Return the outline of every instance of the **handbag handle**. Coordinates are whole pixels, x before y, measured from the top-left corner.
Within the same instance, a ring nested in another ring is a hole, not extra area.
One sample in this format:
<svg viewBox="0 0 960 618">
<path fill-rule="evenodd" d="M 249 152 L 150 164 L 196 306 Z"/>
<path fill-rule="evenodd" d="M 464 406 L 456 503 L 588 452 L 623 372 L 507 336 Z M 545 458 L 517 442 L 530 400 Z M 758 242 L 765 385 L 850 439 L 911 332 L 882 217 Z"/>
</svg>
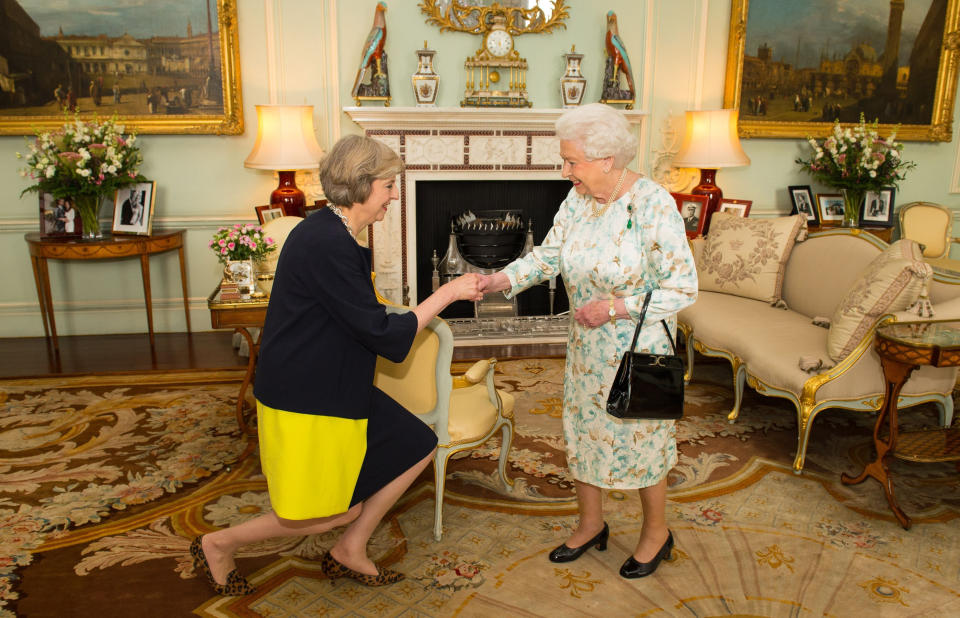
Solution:
<svg viewBox="0 0 960 618">
<path fill-rule="evenodd" d="M 645 297 L 642 307 L 639 320 L 635 329 L 634 335 L 629 350 L 631 352 L 635 352 L 635 346 L 640 332 L 643 325 L 650 300 L 652 295 L 652 291 L 648 291 Z M 674 339 L 670 332 L 665 320 L 661 320 L 661 322 L 673 349 L 675 355 L 678 355 L 678 353 Z"/>
</svg>

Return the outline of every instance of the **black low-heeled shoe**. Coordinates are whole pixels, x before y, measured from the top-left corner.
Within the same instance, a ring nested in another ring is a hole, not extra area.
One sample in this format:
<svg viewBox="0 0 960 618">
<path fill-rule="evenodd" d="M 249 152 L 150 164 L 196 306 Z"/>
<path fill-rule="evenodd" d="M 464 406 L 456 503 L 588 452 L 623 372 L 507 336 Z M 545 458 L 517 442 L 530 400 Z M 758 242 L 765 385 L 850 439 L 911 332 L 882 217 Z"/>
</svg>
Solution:
<svg viewBox="0 0 960 618">
<path fill-rule="evenodd" d="M 554 549 L 549 555 L 549 561 L 556 563 L 570 562 L 577 559 L 591 547 L 595 546 L 598 551 L 602 551 L 606 550 L 609 534 L 609 526 L 604 522 L 604 526 L 600 533 L 581 546 L 576 548 L 571 548 L 564 544 Z"/>
<path fill-rule="evenodd" d="M 672 533 L 668 531 L 668 539 L 650 562 L 639 562 L 631 555 L 624 563 L 621 567 L 620 572 L 621 577 L 630 579 L 646 577 L 654 573 L 661 561 L 670 557 L 674 544 Z"/>
</svg>

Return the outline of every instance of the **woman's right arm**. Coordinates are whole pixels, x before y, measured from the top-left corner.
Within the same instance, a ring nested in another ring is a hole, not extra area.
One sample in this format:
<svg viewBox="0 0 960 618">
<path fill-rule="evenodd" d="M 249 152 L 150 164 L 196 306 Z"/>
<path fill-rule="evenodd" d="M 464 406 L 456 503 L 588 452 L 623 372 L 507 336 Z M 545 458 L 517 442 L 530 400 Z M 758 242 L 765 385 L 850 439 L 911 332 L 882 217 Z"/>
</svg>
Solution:
<svg viewBox="0 0 960 618">
<path fill-rule="evenodd" d="M 413 312 L 417 317 L 418 322 L 417 333 L 421 330 L 448 305 L 457 300 L 468 300 L 477 301 L 483 299 L 482 281 L 482 275 L 471 273 L 461 276 L 441 286 L 437 290 L 414 308 Z"/>
<path fill-rule="evenodd" d="M 506 291 L 507 299 L 538 283 L 558 275 L 560 271 L 560 252 L 566 237 L 574 201 L 568 196 L 560 206 L 550 229 L 541 243 L 525 256 L 514 261 L 493 275 L 481 275 L 484 279 L 481 290 L 485 293 Z"/>
</svg>

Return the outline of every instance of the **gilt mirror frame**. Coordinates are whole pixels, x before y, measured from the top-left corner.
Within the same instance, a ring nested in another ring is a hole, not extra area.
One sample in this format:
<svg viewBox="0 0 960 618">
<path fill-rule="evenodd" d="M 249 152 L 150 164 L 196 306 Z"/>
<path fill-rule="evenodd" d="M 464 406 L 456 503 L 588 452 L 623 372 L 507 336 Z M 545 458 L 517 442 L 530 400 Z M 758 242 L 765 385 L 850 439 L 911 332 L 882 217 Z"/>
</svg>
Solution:
<svg viewBox="0 0 960 618">
<path fill-rule="evenodd" d="M 557 28 L 567 28 L 563 22 L 569 15 L 565 0 L 553 0 L 553 8 L 548 19 L 539 5 L 529 9 L 502 6 L 497 1 L 488 6 L 471 5 L 468 0 L 421 0 L 419 6 L 422 13 L 428 16 L 426 23 L 438 26 L 442 32 L 447 30 L 479 34 L 486 32 L 494 15 L 504 15 L 507 19 L 507 30 L 515 36 L 530 33 L 548 33 Z M 521 27 L 517 23 L 530 24 Z"/>
<path fill-rule="evenodd" d="M 101 104 L 90 106 L 78 101 L 80 119 L 106 118 L 114 115 L 116 103 L 110 84 L 125 78 L 132 83 L 135 91 L 123 90 L 119 97 L 143 97 L 143 112 L 117 115 L 125 130 L 143 134 L 205 134 L 238 135 L 243 133 L 243 123 L 236 0 L 208 0 L 207 8 L 215 5 L 216 15 L 210 17 L 218 31 L 204 46 L 216 53 L 212 40 L 218 43 L 221 95 L 205 102 L 203 111 L 177 114 L 176 95 L 168 103 L 160 113 L 150 113 L 158 103 L 147 103 L 154 90 L 143 91 L 143 85 L 150 74 L 146 72 L 119 72 L 119 62 L 108 55 L 94 56 L 86 50 L 83 56 L 73 57 L 62 42 L 59 46 L 60 63 L 67 63 L 67 79 L 81 86 L 95 76 L 103 85 Z M 50 95 L 50 99 L 39 105 L 0 107 L 0 135 L 31 135 L 39 131 L 56 130 L 75 116 L 72 112 L 50 113 L 57 112 L 59 96 L 55 98 L 54 86 L 40 90 L 39 85 L 35 91 Z M 163 49 L 165 37 L 158 35 L 139 40 L 125 34 L 121 37 L 104 37 L 105 41 L 117 40 L 129 47 L 154 45 Z M 117 68 L 114 73 L 83 70 L 88 54 L 91 61 L 102 59 L 106 63 L 113 61 Z M 59 37 L 39 36 L 37 46 L 59 39 L 70 40 L 61 32 Z M 77 9 L 72 0 L 63 0 L 65 15 Z M 201 86 L 194 84 L 189 90 L 191 94 L 209 88 L 209 81 Z M 82 87 L 78 99 L 93 98 L 93 93 Z M 145 57 L 132 59 L 129 64 L 157 62 Z M 49 108 L 36 113 L 23 113 L 27 109 L 37 107 Z M 96 40 L 99 33 L 88 32 L 82 38 Z M 206 18 L 196 29 L 206 31 Z M 82 77 L 73 76 L 71 69 L 82 73 Z M 164 87 L 168 94 L 178 88 Z M 182 38 L 183 45 L 189 45 L 187 38 Z M 175 57 L 170 62 L 185 62 Z M 190 111 L 189 106 L 183 105 L 183 111 Z"/>
<path fill-rule="evenodd" d="M 827 136 L 833 128 L 834 121 L 786 121 L 765 119 L 765 107 L 760 111 L 748 109 L 744 104 L 744 58 L 749 27 L 748 18 L 750 0 L 732 0 L 723 104 L 724 108 L 739 109 L 739 135 L 743 138 L 822 138 Z M 960 0 L 947 0 L 944 28 L 935 85 L 932 95 L 930 124 L 879 124 L 880 135 L 887 135 L 896 130 L 898 140 L 909 141 L 950 142 L 952 137 L 952 123 L 960 55 Z M 804 34 L 815 38 L 816 32 L 798 32 L 796 23 L 788 23 L 786 16 L 779 31 L 793 40 Z M 848 127 L 856 123 L 846 122 L 841 126 Z M 867 113 L 867 122 L 874 120 Z M 780 64 L 785 68 L 787 64 L 781 60 Z"/>
</svg>

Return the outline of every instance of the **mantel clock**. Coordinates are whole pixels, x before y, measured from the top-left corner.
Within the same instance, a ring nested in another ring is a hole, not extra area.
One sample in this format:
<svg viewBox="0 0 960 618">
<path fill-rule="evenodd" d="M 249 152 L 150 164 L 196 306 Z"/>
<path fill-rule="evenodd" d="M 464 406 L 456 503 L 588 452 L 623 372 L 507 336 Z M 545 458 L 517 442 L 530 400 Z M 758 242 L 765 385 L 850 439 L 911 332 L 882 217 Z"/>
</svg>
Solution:
<svg viewBox="0 0 960 618">
<path fill-rule="evenodd" d="M 538 4 L 530 8 L 503 6 L 498 2 L 477 4 L 481 0 L 421 0 L 420 9 L 428 16 L 427 23 L 436 25 L 441 29 L 483 35 L 483 45 L 465 62 L 466 86 L 462 107 L 532 107 L 526 88 L 527 61 L 514 49 L 514 36 L 530 33 L 548 33 L 557 28 L 565 28 L 563 21 L 569 15 L 564 0 L 554 0 L 551 8 L 543 9 Z"/>
<path fill-rule="evenodd" d="M 527 61 L 515 50 L 513 37 L 506 27 L 506 18 L 502 15 L 495 15 L 492 19 L 492 25 L 484 36 L 482 48 L 466 60 L 465 67 L 467 72 L 465 94 L 460 106 L 467 107 L 485 107 L 490 106 L 513 107 L 531 107 L 526 88 Z"/>
</svg>

